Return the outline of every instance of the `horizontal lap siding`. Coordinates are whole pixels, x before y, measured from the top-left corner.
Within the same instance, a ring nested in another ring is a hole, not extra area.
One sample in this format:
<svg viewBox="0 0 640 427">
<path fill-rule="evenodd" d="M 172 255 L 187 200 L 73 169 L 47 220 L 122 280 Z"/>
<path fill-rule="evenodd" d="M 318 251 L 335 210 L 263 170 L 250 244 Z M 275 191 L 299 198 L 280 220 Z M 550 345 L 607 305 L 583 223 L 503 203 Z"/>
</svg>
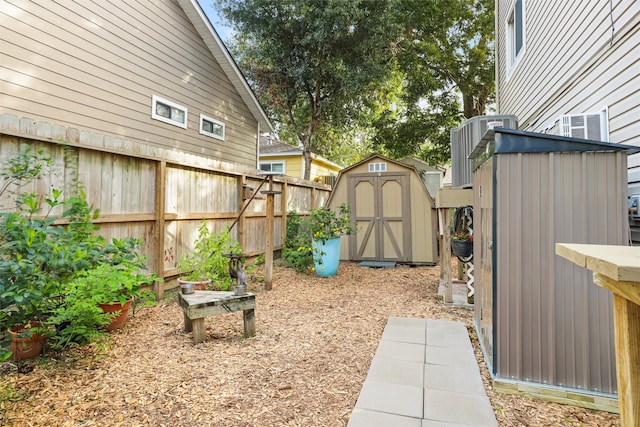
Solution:
<svg viewBox="0 0 640 427">
<path fill-rule="evenodd" d="M 178 5 L 173 2 L 124 1 L 67 3 L 16 1 L 6 1 L 0 10 L 0 42 L 3 46 L 0 56 L 0 91 L 3 95 L 0 108 L 15 115 L 124 138 L 153 146 L 205 155 L 255 168 L 257 122 Z M 188 130 L 151 119 L 151 98 L 154 94 L 188 108 Z M 199 113 L 224 121 L 226 128 L 225 142 L 200 135 L 198 129 Z"/>
<path fill-rule="evenodd" d="M 640 8 L 635 1 L 614 2 L 613 16 L 614 22 L 613 45 L 612 40 L 610 6 L 608 2 L 543 2 L 525 1 L 526 29 L 526 50 L 513 74 L 509 76 L 506 69 L 506 46 L 505 29 L 509 1 L 498 1 L 497 70 L 498 110 L 500 114 L 514 114 L 518 117 L 521 129 L 541 131 L 563 114 L 596 112 L 605 107 L 609 109 L 610 141 L 635 145 L 640 145 L 640 53 Z"/>
</svg>

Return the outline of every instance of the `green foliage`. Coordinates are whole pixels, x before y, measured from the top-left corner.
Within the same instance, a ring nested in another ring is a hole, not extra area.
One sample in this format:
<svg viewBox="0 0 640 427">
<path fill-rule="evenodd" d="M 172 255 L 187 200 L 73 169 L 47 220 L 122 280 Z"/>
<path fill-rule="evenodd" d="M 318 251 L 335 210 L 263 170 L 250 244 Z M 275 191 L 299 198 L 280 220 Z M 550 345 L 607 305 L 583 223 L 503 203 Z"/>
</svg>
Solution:
<svg viewBox="0 0 640 427">
<path fill-rule="evenodd" d="M 6 408 L 8 407 L 10 402 L 19 402 L 22 398 L 20 394 L 13 386 L 6 384 L 0 383 L 0 424 L 4 425 L 5 418 L 4 416 Z"/>
<path fill-rule="evenodd" d="M 71 193 L 67 199 L 62 199 L 63 191 L 54 188 L 48 197 L 42 197 L 34 192 L 15 192 L 15 211 L 0 214 L 0 325 L 10 327 L 30 319 L 40 318 L 45 308 L 43 304 L 46 299 L 59 293 L 60 287 L 76 272 L 97 264 L 108 254 L 105 238 L 92 234 L 97 228 L 90 220 L 97 214 L 87 203 L 80 185 L 75 181 L 70 189 Z M 22 147 L 16 157 L 20 160 L 10 159 L 2 176 L 6 178 L 3 188 L 8 189 L 6 183 L 10 182 L 18 188 L 26 185 L 38 177 L 33 174 L 42 173 L 44 167 L 50 163 L 50 159 L 43 156 L 42 152 L 33 153 L 29 147 Z M 25 168 L 21 174 L 19 167 Z"/>
<path fill-rule="evenodd" d="M 314 264 L 311 246 L 311 233 L 309 227 L 308 221 L 303 219 L 296 211 L 290 211 L 287 216 L 286 238 L 285 245 L 283 249 L 282 256 L 287 266 L 299 272 L 306 272 L 310 270 Z"/>
<path fill-rule="evenodd" d="M 355 227 L 351 225 L 350 214 L 350 206 L 345 203 L 339 206 L 338 211 L 335 211 L 328 208 L 321 208 L 312 210 L 309 219 L 310 229 L 313 240 L 320 241 L 324 244 L 328 240 L 351 234 L 355 231 Z"/>
<path fill-rule="evenodd" d="M 253 265 L 263 265 L 265 262 L 265 256 L 264 254 L 260 254 L 255 257 Z"/>
<path fill-rule="evenodd" d="M 399 101 L 389 105 L 389 109 L 376 120 L 377 132 L 374 143 L 377 149 L 385 149 L 391 157 L 417 156 L 434 165 L 449 163 L 450 155 L 450 129 L 459 125 L 463 119 L 487 113 L 487 108 L 494 100 L 495 84 L 493 48 L 494 32 L 494 2 L 490 0 L 433 0 L 427 8 L 422 1 L 410 0 L 398 0 L 397 5 L 397 14 L 393 16 L 405 29 L 403 38 L 399 41 L 395 67 L 402 77 L 403 87 Z"/>
<path fill-rule="evenodd" d="M 312 240 L 324 242 L 328 240 L 353 233 L 357 230 L 351 223 L 349 205 L 343 204 L 335 211 L 325 207 L 313 210 L 307 219 L 292 211 L 288 213 L 286 239 L 283 256 L 287 266 L 299 272 L 308 272 L 314 265 L 314 257 L 312 247 Z"/>
<path fill-rule="evenodd" d="M 494 101 L 494 2 L 490 0 L 400 0 L 387 1 L 352 0 L 215 0 L 226 18 L 234 24 L 238 35 L 230 48 L 268 113 L 277 124 L 280 139 L 303 147 L 306 161 L 310 166 L 310 150 L 345 166 L 366 157 L 372 150 L 394 158 L 416 155 L 434 166 L 449 163 L 450 155 L 449 131 L 466 118 L 484 114 Z"/>
<path fill-rule="evenodd" d="M 204 220 L 199 228 L 198 237 L 194 244 L 194 250 L 183 255 L 180 259 L 177 266 L 179 270 L 186 273 L 181 279 L 192 281 L 201 281 L 210 279 L 214 288 L 221 290 L 228 290 L 230 285 L 229 266 L 229 258 L 223 255 L 232 253 L 238 254 L 242 253 L 242 249 L 236 239 L 230 236 L 228 227 L 217 233 L 209 230 Z"/>
<path fill-rule="evenodd" d="M 41 149 L 33 152 L 30 146 L 26 144 L 20 145 L 18 153 L 5 161 L 0 172 L 0 178 L 2 178 L 2 183 L 0 186 L 0 198 L 6 194 L 17 195 L 23 186 L 39 178 L 42 174 L 52 163 L 52 159 Z"/>
<path fill-rule="evenodd" d="M 237 38 L 232 49 L 241 68 L 252 84 L 257 95 L 283 134 L 294 135 L 303 148 L 307 165 L 304 177 L 309 178 L 311 148 L 324 146 L 320 141 L 314 142 L 319 130 L 327 126 L 338 128 L 352 121 L 358 122 L 363 113 L 368 114 L 361 101 L 361 94 L 369 92 L 387 78 L 395 41 L 400 29 L 389 17 L 392 3 L 384 1 L 356 0 L 336 0 L 329 2 L 322 0 L 216 0 L 217 6 L 236 27 Z"/>
<path fill-rule="evenodd" d="M 473 235 L 471 234 L 467 231 L 459 231 L 452 234 L 452 238 L 453 240 L 464 241 L 472 242 L 473 240 Z"/>
<path fill-rule="evenodd" d="M 23 145 L 15 156 L 6 161 L 1 172 L 0 196 L 15 201 L 13 211 L 0 214 L 0 330 L 5 330 L 32 320 L 40 320 L 56 329 L 46 328 L 46 332 L 54 334 L 53 342 L 86 342 L 86 337 L 92 337 L 94 333 L 90 328 L 99 329 L 101 322 L 93 319 L 96 312 L 95 299 L 100 293 L 96 284 L 84 296 L 84 300 L 79 299 L 79 289 L 69 283 L 103 265 L 122 271 L 129 267 L 142 268 L 145 261 L 138 253 L 140 242 L 135 239 L 114 239 L 109 244 L 104 237 L 94 234 L 98 227 L 92 222 L 99 213 L 89 205 L 75 169 L 71 174 L 71 182 L 64 191 L 54 188 L 47 195 L 23 190 L 46 172 L 52 161 L 43 151 L 34 151 L 27 145 Z M 65 146 L 65 163 L 73 165 L 77 163 L 74 149 Z M 75 332 L 68 331 L 58 337 L 64 326 L 75 321 L 79 325 Z M 6 357 L 8 351 L 0 349 L 0 358 Z"/>
<path fill-rule="evenodd" d="M 107 325 L 116 315 L 103 313 L 98 304 L 117 302 L 124 305 L 129 298 L 145 298 L 149 292 L 141 290 L 142 286 L 161 279 L 152 274 L 143 274 L 140 269 L 144 266 L 144 258 L 138 255 L 130 248 L 139 246 L 139 241 L 134 240 L 125 244 L 119 240 L 120 245 L 126 249 L 125 256 L 119 253 L 115 253 L 108 262 L 102 263 L 91 269 L 79 271 L 64 287 L 61 303 L 55 304 L 51 311 L 46 323 L 56 326 L 57 334 L 51 340 L 53 348 L 63 348 L 73 345 L 83 345 L 100 339 L 104 332 L 103 326 Z"/>
</svg>

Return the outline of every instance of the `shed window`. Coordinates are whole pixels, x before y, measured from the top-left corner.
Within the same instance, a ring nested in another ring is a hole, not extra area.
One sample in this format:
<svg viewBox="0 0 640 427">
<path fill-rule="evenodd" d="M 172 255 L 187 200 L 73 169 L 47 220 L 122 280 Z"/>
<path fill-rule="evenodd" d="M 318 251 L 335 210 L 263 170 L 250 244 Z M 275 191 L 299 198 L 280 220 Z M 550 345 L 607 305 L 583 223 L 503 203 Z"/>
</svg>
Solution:
<svg viewBox="0 0 640 427">
<path fill-rule="evenodd" d="M 369 163 L 368 167 L 368 171 L 371 172 L 386 172 L 387 168 L 387 164 L 384 162 L 380 162 L 378 163 Z"/>
<path fill-rule="evenodd" d="M 200 114 L 200 134 L 206 135 L 212 137 L 222 140 L 224 140 L 225 134 L 225 125 L 224 123 L 207 116 Z"/>
<path fill-rule="evenodd" d="M 153 95 L 152 98 L 152 118 L 163 122 L 184 128 L 187 128 L 187 108 L 172 102 Z"/>
<path fill-rule="evenodd" d="M 260 162 L 260 170 L 263 171 L 268 172 L 272 172 L 285 173 L 285 162 L 283 161 L 272 161 L 270 162 Z"/>
<path fill-rule="evenodd" d="M 524 52 L 525 44 L 525 0 L 515 0 L 507 20 L 507 50 L 508 66 L 509 70 L 513 69 Z"/>
</svg>

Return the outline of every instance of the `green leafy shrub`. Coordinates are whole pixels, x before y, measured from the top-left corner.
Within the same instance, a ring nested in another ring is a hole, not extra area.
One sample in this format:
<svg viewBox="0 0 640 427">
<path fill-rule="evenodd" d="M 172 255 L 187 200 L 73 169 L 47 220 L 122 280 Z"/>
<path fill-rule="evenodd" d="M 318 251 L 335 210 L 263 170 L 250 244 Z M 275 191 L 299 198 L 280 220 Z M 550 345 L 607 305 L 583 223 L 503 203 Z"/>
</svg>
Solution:
<svg viewBox="0 0 640 427">
<path fill-rule="evenodd" d="M 311 233 L 308 220 L 307 220 L 294 211 L 290 211 L 287 216 L 286 233 L 285 244 L 281 253 L 287 267 L 292 268 L 298 272 L 307 272 L 314 266 L 311 245 Z"/>
<path fill-rule="evenodd" d="M 343 204 L 335 211 L 325 207 L 312 210 L 309 217 L 305 218 L 292 211 L 288 213 L 285 245 L 283 249 L 283 257 L 287 266 L 299 272 L 307 272 L 313 269 L 314 263 L 314 257 L 312 247 L 312 240 L 321 241 L 325 244 L 327 240 L 354 233 L 356 229 L 352 226 L 350 218 L 350 208 L 348 204 Z"/>
<path fill-rule="evenodd" d="M 15 203 L 11 211 L 0 213 L 0 330 L 5 330 L 32 320 L 44 321 L 47 325 L 56 327 L 46 331 L 55 335 L 76 316 L 83 317 L 85 325 L 100 324 L 93 321 L 93 299 L 83 300 L 82 306 L 71 304 L 75 290 L 67 284 L 81 272 L 88 271 L 101 264 L 120 265 L 126 262 L 141 268 L 143 261 L 137 251 L 139 242 L 134 239 L 113 239 L 110 243 L 102 236 L 95 234 L 98 227 L 92 222 L 100 213 L 89 205 L 76 171 L 72 171 L 71 182 L 65 190 L 66 198 L 60 189 L 52 189 L 49 194 L 41 194 L 23 189 L 46 172 L 52 161 L 43 150 L 35 151 L 25 143 L 13 157 L 4 162 L 0 175 L 0 199 Z M 65 164 L 76 164 L 74 148 L 65 147 Z M 88 330 L 75 335 L 81 340 L 94 333 Z M 1 344 L 0 359 L 7 355 L 5 343 Z"/>
<path fill-rule="evenodd" d="M 324 244 L 328 240 L 351 234 L 355 232 L 355 228 L 351 225 L 350 214 L 351 211 L 349 205 L 345 203 L 339 206 L 337 211 L 325 207 L 313 210 L 311 212 L 309 219 L 310 228 L 313 240 L 320 241 Z"/>
<path fill-rule="evenodd" d="M 117 246 L 124 248 L 124 252 L 113 253 L 109 259 L 93 268 L 77 272 L 71 280 L 64 286 L 61 302 L 51 309 L 51 316 L 47 318 L 46 323 L 54 325 L 57 332 L 51 341 L 54 348 L 63 348 L 73 345 L 82 345 L 98 340 L 104 333 L 103 327 L 114 318 L 114 314 L 104 313 L 98 304 L 117 302 L 124 305 L 130 298 L 147 298 L 151 292 L 143 290 L 143 285 L 162 280 L 153 274 L 144 274 L 141 270 L 144 266 L 146 260 L 135 251 L 142 243 L 137 239 L 116 240 Z"/>
<path fill-rule="evenodd" d="M 229 234 L 229 226 L 217 233 L 208 229 L 204 220 L 198 230 L 198 236 L 194 244 L 194 250 L 183 255 L 180 259 L 177 266 L 180 271 L 185 273 L 180 279 L 191 281 L 197 281 L 212 280 L 212 289 L 223 290 L 229 290 L 231 279 L 229 273 L 229 258 L 223 255 L 232 252 L 236 254 L 242 253 L 242 249 L 237 240 Z"/>
</svg>

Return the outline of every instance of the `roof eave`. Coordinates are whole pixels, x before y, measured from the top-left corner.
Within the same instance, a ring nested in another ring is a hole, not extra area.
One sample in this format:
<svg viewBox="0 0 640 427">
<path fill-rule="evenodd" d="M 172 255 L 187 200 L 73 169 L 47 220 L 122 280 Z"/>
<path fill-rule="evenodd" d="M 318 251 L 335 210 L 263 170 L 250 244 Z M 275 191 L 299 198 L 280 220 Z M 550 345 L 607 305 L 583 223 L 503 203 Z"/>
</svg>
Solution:
<svg viewBox="0 0 640 427">
<path fill-rule="evenodd" d="M 261 132 L 275 132 L 274 128 L 237 65 L 206 15 L 196 0 L 177 0 L 179 4 L 198 32 L 209 49 L 213 54 L 228 77 L 260 125 Z"/>
</svg>

